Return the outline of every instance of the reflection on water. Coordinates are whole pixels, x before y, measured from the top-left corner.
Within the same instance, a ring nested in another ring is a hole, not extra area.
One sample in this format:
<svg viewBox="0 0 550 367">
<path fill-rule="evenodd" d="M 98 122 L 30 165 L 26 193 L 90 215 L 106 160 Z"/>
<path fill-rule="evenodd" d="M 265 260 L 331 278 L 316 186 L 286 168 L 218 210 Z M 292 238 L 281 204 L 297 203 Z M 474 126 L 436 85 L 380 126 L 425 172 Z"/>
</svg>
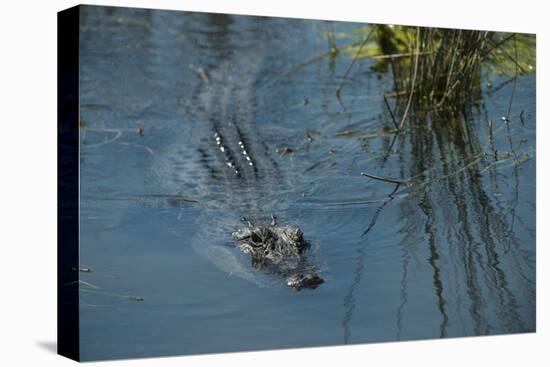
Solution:
<svg viewBox="0 0 550 367">
<path fill-rule="evenodd" d="M 81 273 L 81 280 L 96 288 L 81 289 L 81 330 L 83 359 L 99 359 L 263 349 L 524 332 L 535 330 L 535 76 L 527 74 L 512 81 L 489 72 L 477 107 L 461 115 L 412 116 L 405 131 L 396 134 L 387 128 L 391 118 L 381 95 L 395 89 L 391 71 L 373 73 L 369 58 L 355 63 L 337 100 L 335 93 L 353 57 L 345 53 L 327 57 L 327 31 L 340 46 L 359 42 L 358 24 L 99 7 L 84 7 L 81 14 L 81 265 L 93 271 Z M 312 245 L 309 258 L 327 281 L 315 290 L 291 291 L 275 275 L 253 269 L 248 258 L 233 248 L 231 234 L 243 217 L 266 218 L 275 213 L 281 221 L 299 225 Z M 231 155 L 221 154 L 212 133 L 218 131 Z M 391 182 L 370 178 L 360 173 L 397 179 Z M 238 178 L 227 165 L 240 169 Z"/>
</svg>

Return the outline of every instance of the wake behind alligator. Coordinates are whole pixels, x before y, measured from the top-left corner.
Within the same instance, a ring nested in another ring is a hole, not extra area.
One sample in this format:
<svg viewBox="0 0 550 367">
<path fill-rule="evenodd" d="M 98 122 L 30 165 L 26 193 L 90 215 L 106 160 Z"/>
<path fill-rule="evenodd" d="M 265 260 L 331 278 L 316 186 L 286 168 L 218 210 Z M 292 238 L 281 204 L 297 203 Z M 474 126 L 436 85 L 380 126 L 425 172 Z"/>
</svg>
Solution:
<svg viewBox="0 0 550 367">
<path fill-rule="evenodd" d="M 155 165 L 156 175 L 164 189 L 173 194 L 177 193 L 194 198 L 199 204 L 201 212 L 196 221 L 198 231 L 190 242 L 196 251 L 226 273 L 252 282 L 262 287 L 267 283 L 261 280 L 261 274 L 273 279 L 285 280 L 286 285 L 297 290 L 305 288 L 315 288 L 324 281 L 318 274 L 318 267 L 314 260 L 316 248 L 308 240 L 296 223 L 276 220 L 275 215 L 283 220 L 291 205 L 288 199 L 294 193 L 295 184 L 284 173 L 290 163 L 286 161 L 283 170 L 271 154 L 275 149 L 269 146 L 269 140 L 260 135 L 258 106 L 254 97 L 254 89 L 261 71 L 262 60 L 260 56 L 254 54 L 246 59 L 246 65 L 241 65 L 243 57 L 227 59 L 211 70 L 200 70 L 201 76 L 194 98 L 186 105 L 184 125 L 181 132 L 159 157 Z"/>
</svg>

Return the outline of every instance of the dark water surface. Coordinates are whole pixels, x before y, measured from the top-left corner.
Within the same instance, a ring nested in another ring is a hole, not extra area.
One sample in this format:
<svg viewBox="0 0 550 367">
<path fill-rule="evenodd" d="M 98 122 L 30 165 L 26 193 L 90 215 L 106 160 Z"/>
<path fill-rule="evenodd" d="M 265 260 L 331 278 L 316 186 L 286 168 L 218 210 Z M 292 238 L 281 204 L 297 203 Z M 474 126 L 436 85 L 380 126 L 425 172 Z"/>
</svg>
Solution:
<svg viewBox="0 0 550 367">
<path fill-rule="evenodd" d="M 334 94 L 352 58 L 344 54 L 332 60 L 318 56 L 326 52 L 329 22 L 96 7 L 83 7 L 81 22 L 81 265 L 93 271 L 81 273 L 81 353 L 83 360 L 203 353 L 526 332 L 535 331 L 535 75 L 517 78 L 508 127 L 500 118 L 507 113 L 514 83 L 490 74 L 480 107 L 457 122 L 465 127 L 447 132 L 432 127 L 448 121 L 410 122 L 408 130 L 396 138 L 382 129 L 390 120 L 380 95 L 393 89 L 391 74 L 376 76 L 370 70 L 371 60 L 357 62 L 342 90 L 340 103 Z M 281 222 L 299 224 L 312 246 L 308 255 L 326 282 L 316 289 L 297 292 L 285 287 L 283 278 L 253 270 L 249 259 L 232 246 L 231 231 L 239 225 L 239 217 L 263 218 L 275 213 Z M 212 124 L 236 119 L 253 154 L 256 169 L 236 178 L 214 147 Z M 333 25 L 341 45 L 361 40 L 353 31 L 359 24 L 341 23 Z M 398 185 L 361 176 L 361 172 L 410 180 Z M 493 119 L 493 143 L 489 140 L 488 119 Z"/>
</svg>

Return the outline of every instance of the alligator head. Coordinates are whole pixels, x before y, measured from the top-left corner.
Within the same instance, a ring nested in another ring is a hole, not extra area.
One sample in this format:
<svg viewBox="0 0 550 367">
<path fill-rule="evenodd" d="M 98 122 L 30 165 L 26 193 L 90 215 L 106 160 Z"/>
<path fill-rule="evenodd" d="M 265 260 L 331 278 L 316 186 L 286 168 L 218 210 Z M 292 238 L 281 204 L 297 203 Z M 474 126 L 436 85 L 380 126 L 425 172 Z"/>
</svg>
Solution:
<svg viewBox="0 0 550 367">
<path fill-rule="evenodd" d="M 251 255 L 252 265 L 259 270 L 268 267 L 287 277 L 286 283 L 289 287 L 299 290 L 305 288 L 315 288 L 325 281 L 311 270 L 311 266 L 304 266 L 307 262 L 304 253 L 310 244 L 304 238 L 303 233 L 299 227 L 289 224 L 280 225 L 276 223 L 275 217 L 273 215 L 271 222 L 260 221 L 253 223 L 245 218 L 241 219 L 246 225 L 232 233 L 239 249 L 244 252 Z"/>
</svg>

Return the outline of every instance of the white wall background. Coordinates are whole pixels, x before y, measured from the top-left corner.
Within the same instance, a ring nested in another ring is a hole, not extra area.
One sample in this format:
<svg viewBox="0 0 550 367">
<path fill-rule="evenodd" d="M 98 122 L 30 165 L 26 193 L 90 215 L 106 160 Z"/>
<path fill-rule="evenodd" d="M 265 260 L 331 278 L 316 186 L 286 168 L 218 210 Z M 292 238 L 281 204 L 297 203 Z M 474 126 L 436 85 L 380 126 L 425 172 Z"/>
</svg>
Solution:
<svg viewBox="0 0 550 367">
<path fill-rule="evenodd" d="M 0 256 L 0 366 L 66 366 L 74 363 L 55 354 L 56 322 L 56 12 L 78 3 L 71 0 L 3 2 L 0 38 Z M 548 44 L 550 24 L 543 0 L 504 1 L 456 0 L 451 2 L 418 0 L 356 1 L 347 0 L 319 1 L 278 0 L 269 2 L 248 0 L 133 1 L 91 1 L 92 4 L 146 7 L 342 20 L 530 32 L 536 32 L 538 48 L 537 115 L 537 189 L 537 268 L 538 333 L 514 336 L 468 338 L 434 341 L 391 343 L 370 345 L 200 356 L 93 363 L 89 366 L 276 366 L 285 365 L 348 366 L 413 365 L 446 367 L 472 365 L 511 366 L 537 366 L 548 365 L 550 358 L 548 283 L 548 251 L 544 245 L 549 238 L 549 186 L 547 162 L 550 147 L 547 120 L 549 113 L 550 89 Z"/>
</svg>

